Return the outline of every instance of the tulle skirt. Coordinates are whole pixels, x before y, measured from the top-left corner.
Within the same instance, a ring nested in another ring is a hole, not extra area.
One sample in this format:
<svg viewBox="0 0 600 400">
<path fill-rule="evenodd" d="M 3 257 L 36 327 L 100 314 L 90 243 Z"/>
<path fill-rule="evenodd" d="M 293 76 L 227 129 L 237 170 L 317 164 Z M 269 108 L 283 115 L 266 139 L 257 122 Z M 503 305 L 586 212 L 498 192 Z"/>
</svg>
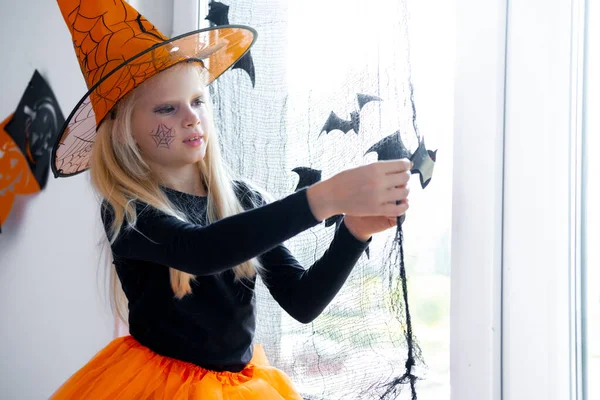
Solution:
<svg viewBox="0 0 600 400">
<path fill-rule="evenodd" d="M 255 346 L 253 359 L 241 372 L 218 372 L 207 370 L 193 364 L 158 355 L 128 335 L 114 340 L 60 387 L 50 400 L 74 399 L 99 400 L 140 400 L 144 399 L 161 400 L 287 400 L 302 400 L 301 396 L 296 392 L 290 379 L 282 372 L 270 365 L 261 346 Z"/>
</svg>

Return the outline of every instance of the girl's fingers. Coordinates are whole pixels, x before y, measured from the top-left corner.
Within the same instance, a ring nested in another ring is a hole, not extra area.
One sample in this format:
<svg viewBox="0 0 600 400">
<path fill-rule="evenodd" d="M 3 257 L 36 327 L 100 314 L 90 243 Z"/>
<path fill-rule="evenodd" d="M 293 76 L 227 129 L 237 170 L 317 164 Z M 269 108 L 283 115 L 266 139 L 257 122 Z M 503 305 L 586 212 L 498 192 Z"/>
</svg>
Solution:
<svg viewBox="0 0 600 400">
<path fill-rule="evenodd" d="M 381 172 L 387 175 L 390 174 L 395 174 L 404 172 L 410 170 L 412 166 L 412 162 L 407 159 L 400 159 L 402 160 L 380 161 L 376 163 Z"/>
<path fill-rule="evenodd" d="M 405 186 L 409 183 L 411 175 L 409 171 L 406 171 L 398 173 L 386 176 L 386 178 L 384 184 L 385 185 L 389 187 Z"/>
<path fill-rule="evenodd" d="M 399 200 L 401 201 L 405 201 L 409 194 L 409 189 L 406 187 L 395 187 L 388 190 L 382 197 L 382 202 L 387 203 L 394 203 Z"/>
<path fill-rule="evenodd" d="M 395 217 L 400 216 L 407 211 L 409 207 L 407 198 L 400 203 L 401 204 L 396 204 L 396 202 L 388 202 L 382 206 L 382 211 L 381 215 L 385 215 Z"/>
</svg>

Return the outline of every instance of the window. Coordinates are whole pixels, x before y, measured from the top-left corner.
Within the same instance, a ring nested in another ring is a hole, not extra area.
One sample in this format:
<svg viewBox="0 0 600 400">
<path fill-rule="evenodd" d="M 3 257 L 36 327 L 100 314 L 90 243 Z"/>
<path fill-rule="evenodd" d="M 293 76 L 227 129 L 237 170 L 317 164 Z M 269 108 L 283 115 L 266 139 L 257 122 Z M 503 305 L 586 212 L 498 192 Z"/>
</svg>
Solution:
<svg viewBox="0 0 600 400">
<path fill-rule="evenodd" d="M 271 85 L 271 101 L 276 104 L 285 96 L 282 127 L 276 117 L 260 119 L 252 128 L 263 125 L 265 133 L 250 145 L 270 150 L 273 138 L 286 141 L 284 154 L 272 154 L 285 169 L 291 170 L 299 159 L 310 159 L 312 167 L 322 169 L 323 179 L 332 174 L 335 158 L 354 154 L 353 164 L 375 160 L 374 154 L 365 156 L 359 151 L 336 148 L 342 135 L 340 131 L 322 135 L 319 142 L 307 143 L 306 133 L 316 136 L 330 111 L 345 117 L 353 110 L 356 92 L 381 96 L 383 102 L 370 104 L 361 123 L 361 135 L 351 132 L 345 137 L 359 149 L 369 148 L 369 131 L 376 137 L 382 131 L 395 132 L 409 117 L 410 107 L 397 102 L 407 93 L 394 94 L 391 88 L 395 85 L 407 91 L 407 69 L 396 75 L 383 67 L 392 64 L 411 68 L 420 133 L 425 136 L 427 147 L 439 150 L 432 183 L 423 192 L 416 175 L 411 186 L 412 206 L 405 225 L 405 257 L 409 279 L 409 298 L 415 335 L 421 347 L 427 368 L 416 371 L 423 380 L 418 383 L 419 399 L 450 399 L 450 258 L 452 205 L 454 66 L 454 2 L 436 0 L 399 2 L 395 0 L 364 1 L 312 0 L 303 2 L 230 2 L 229 22 L 255 26 L 259 32 L 259 39 L 252 52 L 257 71 L 257 87 L 250 94 L 265 90 L 265 85 Z M 305 326 L 295 323 L 284 313 L 277 315 L 261 313 L 260 304 L 269 296 L 259 290 L 258 324 L 280 331 L 278 335 L 257 333 L 257 337 L 266 347 L 271 361 L 286 371 L 304 395 L 327 399 L 352 398 L 369 383 L 369 375 L 391 373 L 393 365 L 403 367 L 406 354 L 400 327 L 392 314 L 379 316 L 371 321 L 388 321 L 388 326 L 375 323 L 357 326 L 357 318 L 381 312 L 387 285 L 379 272 L 380 266 L 363 256 L 354 274 L 328 309 L 314 322 Z M 316 256 L 305 251 L 316 240 L 331 240 L 331 229 L 317 230 L 300 236 L 299 242 L 290 244 L 293 254 L 305 264 Z M 187 6 L 199 14 L 200 27 L 206 26 L 207 1 Z M 371 251 L 382 251 L 392 240 L 379 237 L 372 244 Z M 245 170 L 245 175 L 260 182 L 266 172 Z M 234 120 L 239 127 L 248 118 L 257 118 L 255 113 L 248 113 Z M 359 290 L 370 303 L 362 304 L 352 300 Z M 225 101 L 226 105 L 243 103 L 243 96 Z M 401 17 L 403 5 L 407 7 L 407 27 Z M 410 40 L 410 53 L 403 41 L 407 29 Z M 368 119 L 369 112 L 386 117 Z M 260 81 L 268 69 L 270 81 Z M 243 73 L 237 87 L 246 85 Z M 268 7 L 268 12 L 258 13 L 258 7 Z M 285 59 L 273 57 L 279 53 L 285 54 Z M 233 167 L 243 170 L 247 166 L 240 164 Z M 174 31 L 184 31 L 180 26 L 174 26 Z"/>
<path fill-rule="evenodd" d="M 407 2 L 410 51 L 400 48 L 403 29 L 397 29 L 403 21 L 392 19 L 399 15 L 401 2 L 395 0 L 363 1 L 315 0 L 288 3 L 287 24 L 288 45 L 287 49 L 288 127 L 301 126 L 288 145 L 291 161 L 302 151 L 305 131 L 314 132 L 333 103 L 340 107 L 334 110 L 339 116 L 350 109 L 355 91 L 380 94 L 384 101 L 372 106 L 391 117 L 407 107 L 398 105 L 386 85 L 391 80 L 383 66 L 396 58 L 405 64 L 404 54 L 409 54 L 420 133 L 424 135 L 429 149 L 440 149 L 432 184 L 422 191 L 415 175 L 411 187 L 412 205 L 405 224 L 405 256 L 409 281 L 409 297 L 414 331 L 428 368 L 416 371 L 423 380 L 418 383 L 419 399 L 450 399 L 450 256 L 452 189 L 452 148 L 454 81 L 454 2 L 434 0 Z M 392 313 L 370 320 L 368 326 L 358 327 L 367 314 L 382 313 L 381 295 L 387 291 L 387 283 L 379 271 L 380 266 L 363 259 L 357 268 L 365 271 L 352 276 L 328 309 L 314 323 L 303 327 L 293 323 L 287 315 L 282 316 L 282 348 L 288 360 L 293 357 L 294 365 L 281 365 L 305 396 L 328 399 L 355 398 L 361 390 L 368 390 L 374 376 L 390 374 L 393 366 L 403 367 L 406 355 L 400 325 L 390 328 L 396 319 Z M 340 153 L 323 154 L 338 143 L 341 132 L 332 132 L 307 148 L 309 158 L 327 174 L 329 162 L 333 163 Z M 377 57 L 380 61 L 382 78 L 374 88 L 364 83 L 369 79 L 368 60 Z M 391 236 L 386 239 L 375 238 L 371 251 L 391 243 Z M 323 99 L 329 96 L 333 99 L 321 107 L 309 104 L 310 99 Z M 372 300 L 367 305 L 353 302 L 357 292 Z M 359 135 L 350 134 L 357 147 L 366 148 Z M 395 130 L 392 124 L 375 129 Z M 299 245 L 294 251 L 297 256 L 303 253 Z M 357 86 L 346 91 L 350 81 Z M 348 101 L 338 101 L 340 96 L 346 96 Z M 360 135 L 368 135 L 368 126 Z M 398 336 L 390 338 L 390 332 L 396 332 Z M 310 30 L 307 24 L 320 27 Z"/>
<path fill-rule="evenodd" d="M 600 112 L 600 80 L 597 72 L 600 67 L 600 8 L 598 3 L 593 1 L 587 1 L 587 9 L 584 80 L 583 84 L 584 98 L 583 124 L 584 146 L 583 152 L 584 160 L 583 182 L 584 202 L 582 218 L 584 250 L 583 257 L 581 291 L 582 326 L 583 330 L 582 385 L 583 400 L 591 400 L 600 398 L 600 383 L 597 378 L 600 374 L 600 245 L 600 211 L 597 206 L 600 201 L 600 160 L 595 154 L 595 150 L 600 148 Z"/>
</svg>

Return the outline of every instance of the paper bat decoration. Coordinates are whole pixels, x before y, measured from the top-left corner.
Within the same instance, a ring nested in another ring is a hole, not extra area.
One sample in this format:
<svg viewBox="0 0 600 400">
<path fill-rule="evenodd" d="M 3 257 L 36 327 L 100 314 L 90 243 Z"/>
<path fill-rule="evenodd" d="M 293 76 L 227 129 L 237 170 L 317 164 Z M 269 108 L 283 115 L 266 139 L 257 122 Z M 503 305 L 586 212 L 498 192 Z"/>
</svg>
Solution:
<svg viewBox="0 0 600 400">
<path fill-rule="evenodd" d="M 299 175 L 299 180 L 295 190 L 296 191 L 314 184 L 320 181 L 322 172 L 321 170 L 318 170 L 307 167 L 298 167 L 291 170 Z"/>
<path fill-rule="evenodd" d="M 298 167 L 291 170 L 296 173 L 297 173 L 299 177 L 299 181 L 296 187 L 295 192 L 302 188 L 309 186 L 318 182 L 321 180 L 321 175 L 322 171 L 314 169 L 307 167 Z M 335 215 L 325 220 L 325 226 L 329 227 L 335 224 L 337 230 L 343 219 L 343 215 Z M 369 248 L 367 246 L 366 251 L 367 258 L 370 258 Z"/>
<path fill-rule="evenodd" d="M 40 188 L 35 178 L 30 169 L 26 158 L 19 147 L 11 137 L 4 129 L 12 117 L 12 114 L 0 124 L 0 233 L 1 231 L 1 226 L 6 220 L 12 207 L 15 196 L 19 194 L 24 195 L 39 192 Z"/>
<path fill-rule="evenodd" d="M 390 160 L 406 158 L 410 159 L 414 164 L 411 170 L 412 174 L 419 174 L 422 188 L 425 188 L 431 180 L 435 164 L 437 151 L 426 150 L 424 138 L 419 139 L 419 145 L 415 152 L 411 154 L 402 141 L 399 130 L 394 133 L 384 138 L 369 148 L 365 154 L 372 152 L 376 152 L 378 156 L 378 160 Z"/>
<path fill-rule="evenodd" d="M 369 95 L 363 94 L 357 94 L 357 99 L 359 106 L 359 111 L 361 111 L 364 106 L 368 103 L 372 101 L 382 101 L 382 99 L 376 96 Z"/>
<path fill-rule="evenodd" d="M 372 101 L 382 101 L 379 97 L 362 94 L 357 94 L 358 107 L 358 111 L 352 111 L 350 114 L 350 120 L 344 120 L 332 111 L 320 132 L 319 136 L 324 132 L 327 134 L 334 130 L 340 130 L 345 134 L 352 130 L 357 134 L 358 134 L 360 127 L 360 112 L 366 104 Z"/>
<path fill-rule="evenodd" d="M 26 158 L 29 166 L 42 190 L 46 186 L 50 165 L 51 149 L 60 129 L 65 121 L 64 117 L 56 99 L 50 87 L 36 69 L 20 101 L 12 119 L 8 123 L 5 129 L 15 142 Z"/>
<path fill-rule="evenodd" d="M 229 10 L 229 6 L 217 1 L 211 1 L 209 4 L 209 14 L 204 18 L 216 26 L 226 25 L 230 25 L 228 14 Z M 233 65 L 232 69 L 240 69 L 245 71 L 249 76 L 253 87 L 255 87 L 255 69 L 252 57 L 250 51 L 246 55 L 241 58 Z"/>
<path fill-rule="evenodd" d="M 420 178 L 420 182 L 423 189 L 428 185 L 432 177 L 436 159 L 437 150 L 434 151 L 428 150 L 427 151 L 424 140 L 422 138 L 416 151 L 411 158 L 414 165 L 411 171 L 413 173 L 419 173 Z"/>
<path fill-rule="evenodd" d="M 225 25 L 229 25 L 228 13 L 229 11 L 229 6 L 217 1 L 211 1 L 209 4 L 209 12 L 205 19 L 211 22 L 217 26 Z"/>
<path fill-rule="evenodd" d="M 321 177 L 322 171 L 314 169 L 307 167 L 298 167 L 291 170 L 299 175 L 299 181 L 296 187 L 295 192 L 305 187 L 307 187 L 321 181 Z M 328 218 L 325 222 L 325 226 L 328 227 L 335 224 L 337 229 L 343 218 L 343 215 L 338 215 Z"/>
</svg>

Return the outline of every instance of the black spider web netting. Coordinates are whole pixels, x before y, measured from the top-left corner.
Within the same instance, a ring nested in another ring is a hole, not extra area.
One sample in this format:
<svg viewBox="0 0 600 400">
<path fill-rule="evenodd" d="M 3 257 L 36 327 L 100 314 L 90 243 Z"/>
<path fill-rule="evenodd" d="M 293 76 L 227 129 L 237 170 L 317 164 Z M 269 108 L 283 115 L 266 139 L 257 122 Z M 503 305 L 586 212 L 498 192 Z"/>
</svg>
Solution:
<svg viewBox="0 0 600 400">
<path fill-rule="evenodd" d="M 215 115 L 225 158 L 236 174 L 251 180 L 278 198 L 290 194 L 305 182 L 328 178 L 343 169 L 377 160 L 378 154 L 368 150 L 383 139 L 391 147 L 401 139 L 407 149 L 414 152 L 418 144 L 413 117 L 405 2 L 397 0 L 358 1 L 314 0 L 291 2 L 275 0 L 238 0 L 212 3 L 210 21 L 249 25 L 258 30 L 259 39 L 251 51 L 252 68 L 237 68 L 229 72 L 211 86 Z M 264 346 L 271 363 L 286 372 L 306 399 L 344 399 L 415 398 L 410 389 L 411 377 L 405 378 L 406 384 L 389 387 L 407 372 L 408 342 L 420 334 L 408 329 L 405 299 L 401 279 L 399 233 L 393 229 L 374 237 L 367 254 L 362 256 L 344 287 L 323 314 L 312 323 L 303 325 L 295 321 L 279 308 L 261 283 L 257 290 L 258 315 L 256 341 Z M 337 219 L 333 219 L 285 243 L 307 268 L 325 251 L 335 232 Z M 427 369 L 416 341 L 410 352 L 416 363 L 408 369 L 420 378 Z M 411 246 L 410 234 L 406 233 L 404 247 Z M 406 260 L 410 281 L 410 258 L 407 254 Z"/>
</svg>

